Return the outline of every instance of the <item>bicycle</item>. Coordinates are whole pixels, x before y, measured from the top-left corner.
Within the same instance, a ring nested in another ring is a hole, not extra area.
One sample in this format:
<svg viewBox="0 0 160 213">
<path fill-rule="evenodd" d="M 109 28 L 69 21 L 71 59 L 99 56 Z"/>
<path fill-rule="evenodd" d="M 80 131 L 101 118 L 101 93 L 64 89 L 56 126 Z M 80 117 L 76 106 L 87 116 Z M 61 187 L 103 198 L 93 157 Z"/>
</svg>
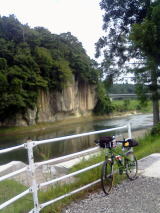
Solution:
<svg viewBox="0 0 160 213">
<path fill-rule="evenodd" d="M 107 151 L 105 155 L 105 160 L 102 166 L 101 173 L 101 185 L 104 192 L 107 196 L 109 194 L 112 188 L 113 184 L 114 167 L 115 161 L 118 166 L 118 171 L 121 176 L 124 172 L 125 172 L 129 180 L 134 180 L 137 178 L 138 168 L 137 160 L 131 148 L 138 145 L 138 142 L 133 139 L 124 139 L 121 141 L 116 141 L 115 137 L 107 136 L 103 136 L 95 143 L 97 144 L 102 148 L 108 149 L 108 153 Z M 122 152 L 120 153 L 116 150 L 117 144 L 122 144 Z"/>
</svg>

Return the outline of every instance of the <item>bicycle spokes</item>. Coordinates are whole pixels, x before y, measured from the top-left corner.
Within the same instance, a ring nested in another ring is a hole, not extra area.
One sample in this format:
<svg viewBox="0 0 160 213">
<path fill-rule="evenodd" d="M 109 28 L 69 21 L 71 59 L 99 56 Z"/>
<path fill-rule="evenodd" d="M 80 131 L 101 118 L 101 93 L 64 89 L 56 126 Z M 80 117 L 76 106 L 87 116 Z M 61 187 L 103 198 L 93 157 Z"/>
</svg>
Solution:
<svg viewBox="0 0 160 213">
<path fill-rule="evenodd" d="M 105 161 L 103 164 L 101 172 L 101 182 L 102 188 L 104 192 L 104 193 L 108 195 L 111 190 L 113 183 L 113 167 L 110 161 Z"/>
<path fill-rule="evenodd" d="M 128 156 L 128 158 L 125 163 L 126 169 L 126 173 L 127 177 L 131 180 L 134 180 L 137 176 L 137 169 L 138 171 L 137 165 L 137 161 L 133 153 L 131 152 L 127 154 Z"/>
</svg>

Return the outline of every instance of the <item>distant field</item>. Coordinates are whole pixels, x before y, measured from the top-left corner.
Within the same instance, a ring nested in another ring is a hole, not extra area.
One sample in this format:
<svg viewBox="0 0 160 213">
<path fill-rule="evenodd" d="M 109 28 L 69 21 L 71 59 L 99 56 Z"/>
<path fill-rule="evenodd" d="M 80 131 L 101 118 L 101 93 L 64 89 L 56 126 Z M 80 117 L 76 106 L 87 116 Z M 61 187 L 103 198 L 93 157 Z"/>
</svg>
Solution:
<svg viewBox="0 0 160 213">
<path fill-rule="evenodd" d="M 132 99 L 134 100 L 114 100 L 113 99 L 112 104 L 114 108 L 115 113 L 116 111 L 119 112 L 132 111 L 136 111 L 134 110 L 139 111 L 145 113 L 153 112 L 152 111 L 152 102 L 150 101 L 149 100 L 145 106 L 142 106 L 138 100 Z"/>
</svg>

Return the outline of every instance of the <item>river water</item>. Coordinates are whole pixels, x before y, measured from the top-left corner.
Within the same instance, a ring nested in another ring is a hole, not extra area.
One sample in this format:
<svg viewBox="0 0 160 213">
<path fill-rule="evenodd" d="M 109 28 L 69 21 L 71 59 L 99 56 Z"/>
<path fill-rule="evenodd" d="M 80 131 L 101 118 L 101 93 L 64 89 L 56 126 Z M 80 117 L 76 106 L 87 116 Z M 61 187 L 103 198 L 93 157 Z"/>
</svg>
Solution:
<svg viewBox="0 0 160 213">
<path fill-rule="evenodd" d="M 14 136 L 0 136 L 0 149 L 17 145 L 24 143 L 29 139 L 34 140 L 38 140 L 47 139 L 64 136 L 77 134 L 92 131 L 102 130 L 105 129 L 117 127 L 125 125 L 130 122 L 132 127 L 132 131 L 141 130 L 148 128 L 152 126 L 153 122 L 152 123 L 153 118 L 152 114 L 141 114 L 137 115 L 132 115 L 125 117 L 109 119 L 94 121 L 90 121 L 83 123 L 69 124 L 62 126 L 58 128 L 54 128 L 49 130 L 29 133 L 21 135 L 21 134 Z M 89 136 L 83 137 L 66 141 L 61 141 L 53 143 L 42 145 L 35 147 L 34 152 L 36 161 L 52 158 L 84 150 L 90 147 L 94 147 L 95 145 L 94 141 L 100 135 L 93 135 Z M 7 163 L 14 160 L 19 160 L 27 163 L 27 157 L 26 150 L 18 150 L 18 151 L 7 153 L 9 154 L 2 154 L 0 157 L 0 164 Z M 118 131 L 110 133 L 109 134 L 119 135 L 124 133 Z"/>
</svg>

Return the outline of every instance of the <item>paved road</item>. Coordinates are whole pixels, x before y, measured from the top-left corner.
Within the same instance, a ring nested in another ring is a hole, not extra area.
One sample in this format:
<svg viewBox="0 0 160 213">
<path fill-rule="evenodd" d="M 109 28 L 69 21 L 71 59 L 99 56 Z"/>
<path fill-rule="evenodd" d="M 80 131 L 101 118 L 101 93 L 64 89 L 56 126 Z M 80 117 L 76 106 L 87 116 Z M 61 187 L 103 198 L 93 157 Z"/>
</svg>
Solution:
<svg viewBox="0 0 160 213">
<path fill-rule="evenodd" d="M 102 191 L 95 193 L 90 194 L 86 199 L 71 204 L 68 208 L 64 209 L 63 213 L 160 213 L 160 154 L 153 154 L 139 161 L 139 166 L 140 174 L 138 178 L 134 181 L 125 180 L 124 182 L 113 188 L 112 193 L 108 196 L 104 196 Z"/>
</svg>

